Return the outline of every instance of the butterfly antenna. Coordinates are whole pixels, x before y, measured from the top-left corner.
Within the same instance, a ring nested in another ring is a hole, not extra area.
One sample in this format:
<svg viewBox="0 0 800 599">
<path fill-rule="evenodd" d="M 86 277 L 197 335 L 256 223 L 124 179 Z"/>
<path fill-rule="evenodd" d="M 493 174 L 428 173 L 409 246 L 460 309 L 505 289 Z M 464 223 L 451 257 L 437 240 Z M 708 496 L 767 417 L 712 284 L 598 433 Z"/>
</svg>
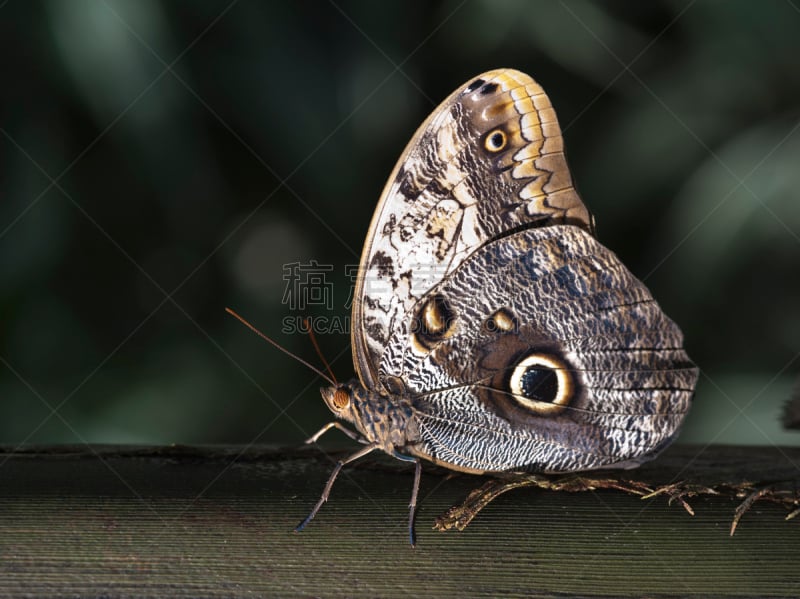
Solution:
<svg viewBox="0 0 800 599">
<path fill-rule="evenodd" d="M 238 320 L 256 334 L 282 352 L 304 365 L 317 374 L 333 386 L 339 386 L 336 381 L 308 362 L 291 352 L 263 333 L 237 313 L 231 309 L 226 307 L 225 311 Z"/>
<path fill-rule="evenodd" d="M 319 358 L 322 362 L 335 385 L 338 386 L 338 382 L 329 364 L 325 358 L 319 346 L 311 325 L 310 318 L 306 317 L 304 322 L 314 348 Z"/>
</svg>

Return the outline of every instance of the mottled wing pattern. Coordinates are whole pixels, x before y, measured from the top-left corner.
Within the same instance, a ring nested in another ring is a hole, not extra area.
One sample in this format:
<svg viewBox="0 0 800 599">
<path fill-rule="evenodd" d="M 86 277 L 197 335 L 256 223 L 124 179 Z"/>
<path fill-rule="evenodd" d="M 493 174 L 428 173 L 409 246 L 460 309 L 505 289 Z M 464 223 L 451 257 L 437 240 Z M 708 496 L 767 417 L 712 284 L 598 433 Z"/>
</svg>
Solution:
<svg viewBox="0 0 800 599">
<path fill-rule="evenodd" d="M 515 70 L 501 69 L 485 73 L 461 87 L 445 100 L 419 128 L 398 162 L 379 201 L 363 251 L 355 293 L 352 335 L 355 365 L 364 387 L 386 392 L 386 384 L 378 369 L 392 332 L 406 322 L 410 310 L 426 292 L 444 279 L 481 245 L 506 232 L 535 225 L 572 224 L 590 231 L 593 219 L 575 191 L 564 155 L 561 133 L 550 101 L 540 86 L 530 77 Z"/>
<path fill-rule="evenodd" d="M 682 347 L 683 337 L 678 327 L 664 314 L 647 289 L 611 252 L 583 230 L 568 225 L 526 230 L 502 237 L 477 250 L 412 308 L 412 317 L 398 328 L 388 345 L 382 365 L 386 375 L 403 381 L 413 405 L 417 442 L 408 451 L 452 468 L 474 472 L 519 469 L 559 472 L 614 466 L 633 466 L 653 456 L 673 439 L 688 409 L 698 374 Z M 563 405 L 557 406 L 512 394 L 511 374 L 531 355 L 543 356 L 565 372 Z M 444 316 L 436 331 L 413 326 L 432 310 Z"/>
</svg>

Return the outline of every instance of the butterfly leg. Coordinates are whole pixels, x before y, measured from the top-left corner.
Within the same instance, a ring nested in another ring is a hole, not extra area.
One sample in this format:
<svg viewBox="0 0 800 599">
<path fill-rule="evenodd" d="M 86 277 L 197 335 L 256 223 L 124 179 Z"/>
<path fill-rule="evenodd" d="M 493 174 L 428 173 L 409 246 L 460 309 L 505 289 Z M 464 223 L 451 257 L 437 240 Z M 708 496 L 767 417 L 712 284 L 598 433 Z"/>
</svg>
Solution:
<svg viewBox="0 0 800 599">
<path fill-rule="evenodd" d="M 364 439 L 357 433 L 347 428 L 341 423 L 337 421 L 332 421 L 323 426 L 320 430 L 305 441 L 305 444 L 315 443 L 320 437 L 332 428 L 336 428 L 346 434 L 350 438 L 359 442 L 364 443 Z"/>
<path fill-rule="evenodd" d="M 416 538 L 414 524 L 417 504 L 418 494 L 420 483 L 422 466 L 419 458 L 404 455 L 394 451 L 393 456 L 400 460 L 415 463 L 415 474 L 411 499 L 409 505 L 409 521 L 408 526 L 409 538 L 411 546 L 415 548 L 416 542 Z"/>
<path fill-rule="evenodd" d="M 344 459 L 345 460 L 339 460 L 331 474 L 320 498 L 310 513 L 294 530 L 298 532 L 302 531 L 307 524 L 313 519 L 321 507 L 327 500 L 334 482 L 343 466 L 366 455 L 379 447 L 377 444 L 370 444 Z"/>
</svg>

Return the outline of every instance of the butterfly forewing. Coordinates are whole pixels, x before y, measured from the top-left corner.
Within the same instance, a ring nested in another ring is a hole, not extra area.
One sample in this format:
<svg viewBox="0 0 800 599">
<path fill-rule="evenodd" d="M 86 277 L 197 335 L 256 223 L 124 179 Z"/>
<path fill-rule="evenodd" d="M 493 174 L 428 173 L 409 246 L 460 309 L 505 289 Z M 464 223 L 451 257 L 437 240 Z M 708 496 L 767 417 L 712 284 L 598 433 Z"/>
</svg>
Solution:
<svg viewBox="0 0 800 599">
<path fill-rule="evenodd" d="M 422 296 L 466 260 L 481 245 L 518 228 L 568 223 L 591 231 L 593 219 L 575 190 L 565 160 L 560 128 L 547 95 L 531 77 L 514 70 L 502 69 L 488 72 L 467 82 L 447 98 L 419 128 L 395 167 L 378 204 L 362 254 L 354 302 L 352 336 L 357 373 L 367 389 L 386 390 L 377 368 L 394 329 L 407 320 L 411 309 Z"/>
</svg>

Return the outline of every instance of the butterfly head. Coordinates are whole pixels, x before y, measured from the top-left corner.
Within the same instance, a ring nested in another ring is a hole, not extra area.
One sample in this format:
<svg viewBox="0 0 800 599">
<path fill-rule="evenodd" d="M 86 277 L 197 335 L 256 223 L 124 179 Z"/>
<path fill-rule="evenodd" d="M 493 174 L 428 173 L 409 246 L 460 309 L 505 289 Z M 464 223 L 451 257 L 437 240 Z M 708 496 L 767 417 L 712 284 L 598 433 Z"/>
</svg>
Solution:
<svg viewBox="0 0 800 599">
<path fill-rule="evenodd" d="M 338 417 L 353 422 L 351 406 L 353 405 L 353 393 L 351 388 L 346 384 L 338 384 L 320 388 L 321 395 L 329 409 Z"/>
<path fill-rule="evenodd" d="M 349 422 L 367 439 L 374 440 L 375 435 L 368 424 L 372 423 L 373 419 L 364 415 L 372 412 L 366 407 L 368 394 L 357 380 L 354 379 L 343 384 L 339 383 L 320 388 L 321 395 L 327 406 L 336 418 Z"/>
</svg>

